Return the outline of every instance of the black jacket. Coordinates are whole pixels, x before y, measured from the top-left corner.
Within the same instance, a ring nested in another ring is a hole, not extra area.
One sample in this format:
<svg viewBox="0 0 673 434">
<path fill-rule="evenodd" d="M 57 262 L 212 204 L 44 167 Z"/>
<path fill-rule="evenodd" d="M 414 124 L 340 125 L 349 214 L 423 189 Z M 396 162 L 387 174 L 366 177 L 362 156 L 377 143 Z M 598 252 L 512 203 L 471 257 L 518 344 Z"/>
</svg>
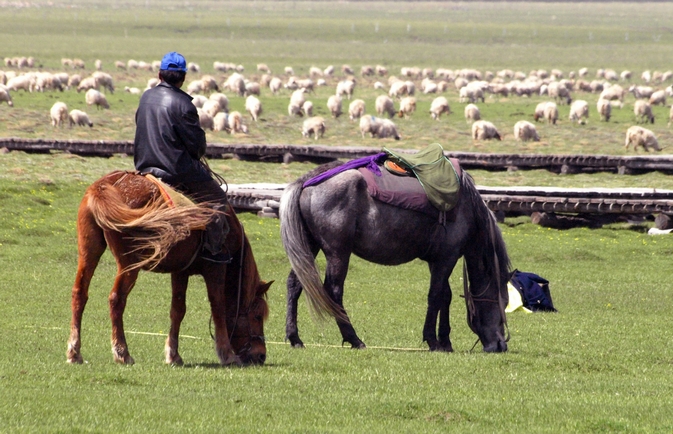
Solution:
<svg viewBox="0 0 673 434">
<path fill-rule="evenodd" d="M 200 161 L 206 150 L 206 136 L 199 122 L 199 116 L 190 96 L 178 88 L 163 82 L 154 88 L 147 90 L 141 98 L 136 114 L 136 132 L 134 142 L 134 161 L 136 169 L 142 173 L 150 173 L 170 184 L 204 181 L 212 179 L 208 171 Z"/>
</svg>

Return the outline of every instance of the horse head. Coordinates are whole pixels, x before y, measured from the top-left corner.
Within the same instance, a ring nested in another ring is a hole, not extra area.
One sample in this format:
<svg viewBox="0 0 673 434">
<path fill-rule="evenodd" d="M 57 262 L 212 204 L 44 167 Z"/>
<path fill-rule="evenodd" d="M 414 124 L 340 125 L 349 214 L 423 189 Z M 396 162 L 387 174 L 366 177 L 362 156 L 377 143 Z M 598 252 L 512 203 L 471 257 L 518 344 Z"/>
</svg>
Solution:
<svg viewBox="0 0 673 434">
<path fill-rule="evenodd" d="M 228 321 L 227 327 L 230 333 L 230 340 L 233 350 L 240 359 L 243 365 L 259 365 L 264 364 L 266 357 L 266 350 L 264 330 L 264 323 L 268 317 L 269 310 L 266 295 L 273 281 L 269 282 L 259 281 L 257 284 L 256 292 L 251 301 L 244 306 L 238 307 L 230 304 L 230 310 L 237 310 L 230 315 L 227 315 Z"/>
</svg>

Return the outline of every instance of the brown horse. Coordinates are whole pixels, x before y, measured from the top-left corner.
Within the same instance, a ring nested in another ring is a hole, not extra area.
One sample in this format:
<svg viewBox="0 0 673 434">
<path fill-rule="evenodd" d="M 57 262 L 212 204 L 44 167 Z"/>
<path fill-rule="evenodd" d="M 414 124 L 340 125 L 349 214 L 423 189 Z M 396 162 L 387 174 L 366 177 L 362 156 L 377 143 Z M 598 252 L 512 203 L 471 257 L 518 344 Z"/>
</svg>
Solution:
<svg viewBox="0 0 673 434">
<path fill-rule="evenodd" d="M 216 211 L 204 206 L 195 205 L 171 207 L 155 183 L 138 174 L 126 172 L 113 172 L 94 182 L 86 191 L 78 211 L 78 268 L 72 292 L 72 320 L 66 360 L 71 363 L 82 363 L 80 334 L 82 317 L 88 297 L 88 289 L 96 267 L 108 245 L 117 262 L 118 272 L 109 297 L 110 314 L 112 325 L 111 343 L 114 361 L 131 365 L 134 361 L 129 353 L 123 326 L 123 315 L 127 299 L 141 269 L 172 274 L 171 326 L 165 346 L 165 363 L 181 365 L 183 362 L 177 350 L 180 325 L 186 311 L 186 292 L 190 275 L 199 274 L 205 279 L 215 331 L 215 348 L 221 365 L 262 364 L 266 357 L 263 323 L 269 315 L 266 294 L 272 282 L 261 281 L 250 245 L 240 222 L 230 206 L 224 213 L 230 228 L 224 245 L 233 258 L 230 264 L 218 264 L 200 259 L 202 229 Z"/>
</svg>

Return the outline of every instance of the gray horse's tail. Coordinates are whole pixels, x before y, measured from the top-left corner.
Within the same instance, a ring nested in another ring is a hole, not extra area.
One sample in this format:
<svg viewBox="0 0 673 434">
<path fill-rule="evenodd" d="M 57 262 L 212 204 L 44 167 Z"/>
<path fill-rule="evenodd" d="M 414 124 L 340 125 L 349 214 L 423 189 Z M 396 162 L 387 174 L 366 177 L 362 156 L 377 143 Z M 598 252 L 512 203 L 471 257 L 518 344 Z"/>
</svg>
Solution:
<svg viewBox="0 0 673 434">
<path fill-rule="evenodd" d="M 311 311 L 317 318 L 324 319 L 327 314 L 336 318 L 343 318 L 344 314 L 342 310 L 327 294 L 324 287 L 311 245 L 311 237 L 301 215 L 299 204 L 300 197 L 303 190 L 303 183 L 306 177 L 302 178 L 287 186 L 281 198 L 279 210 L 281 239 L 292 268 L 306 293 Z"/>
</svg>

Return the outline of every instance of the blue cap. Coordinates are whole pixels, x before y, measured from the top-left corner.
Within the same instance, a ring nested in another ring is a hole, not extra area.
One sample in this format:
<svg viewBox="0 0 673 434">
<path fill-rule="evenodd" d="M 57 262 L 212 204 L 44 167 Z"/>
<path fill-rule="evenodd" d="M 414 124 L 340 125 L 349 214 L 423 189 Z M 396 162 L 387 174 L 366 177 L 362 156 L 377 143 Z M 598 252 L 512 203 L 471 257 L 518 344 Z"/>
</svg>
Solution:
<svg viewBox="0 0 673 434">
<path fill-rule="evenodd" d="M 165 54 L 161 62 L 160 70 L 178 71 L 187 72 L 186 62 L 184 56 L 176 52 L 170 52 Z"/>
</svg>

